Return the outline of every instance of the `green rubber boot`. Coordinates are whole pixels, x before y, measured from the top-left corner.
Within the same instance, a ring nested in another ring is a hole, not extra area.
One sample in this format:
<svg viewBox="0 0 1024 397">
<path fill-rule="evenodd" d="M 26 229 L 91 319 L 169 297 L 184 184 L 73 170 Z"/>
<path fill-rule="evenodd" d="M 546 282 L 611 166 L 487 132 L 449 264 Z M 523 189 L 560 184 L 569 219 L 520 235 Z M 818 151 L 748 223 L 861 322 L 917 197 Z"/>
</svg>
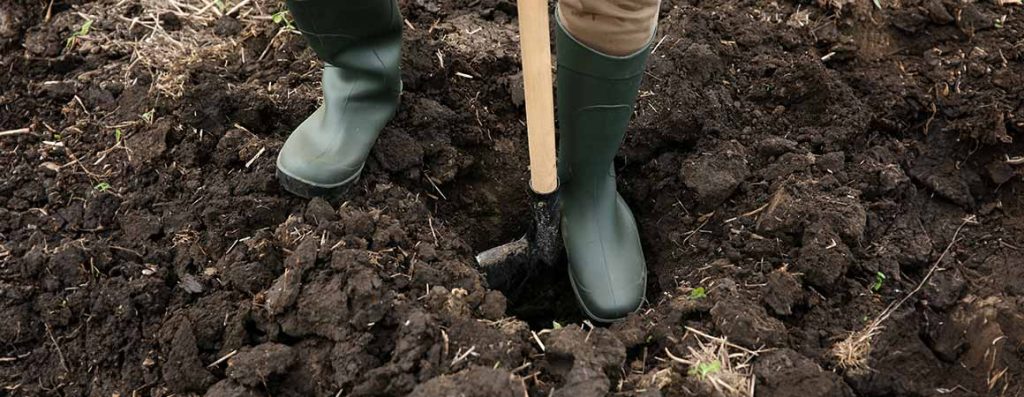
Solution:
<svg viewBox="0 0 1024 397">
<path fill-rule="evenodd" d="M 609 322 L 620 320 L 640 307 L 645 297 L 646 287 L 646 265 L 634 216 L 617 191 L 613 161 L 623 139 L 634 108 L 650 45 L 632 55 L 617 57 L 601 54 L 577 41 L 569 34 L 558 19 L 556 34 L 557 60 L 557 97 L 560 138 L 559 147 L 559 169 L 562 216 L 561 226 L 568 259 L 570 280 L 582 309 L 594 320 Z"/>
<path fill-rule="evenodd" d="M 297 26 L 321 60 L 326 62 L 322 79 L 324 103 L 291 134 L 283 146 L 277 160 L 277 176 L 286 190 L 303 197 L 322 196 L 337 197 L 359 177 L 369 153 L 382 128 L 393 116 L 397 108 L 402 87 L 399 67 L 400 59 L 402 20 L 396 0 L 288 0 L 287 5 Z"/>
</svg>

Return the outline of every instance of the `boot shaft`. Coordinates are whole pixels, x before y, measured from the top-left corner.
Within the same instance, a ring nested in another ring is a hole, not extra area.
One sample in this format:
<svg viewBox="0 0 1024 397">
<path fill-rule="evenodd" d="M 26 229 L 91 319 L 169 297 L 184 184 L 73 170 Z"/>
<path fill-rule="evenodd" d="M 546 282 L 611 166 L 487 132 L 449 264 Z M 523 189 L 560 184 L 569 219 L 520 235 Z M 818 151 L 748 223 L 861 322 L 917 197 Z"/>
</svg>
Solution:
<svg viewBox="0 0 1024 397">
<path fill-rule="evenodd" d="M 330 109 L 335 102 L 379 103 L 389 105 L 396 100 L 401 91 L 401 78 L 400 74 L 402 19 L 396 0 L 288 0 L 286 3 L 294 19 L 296 25 L 318 57 L 326 63 L 322 79 L 325 101 Z M 327 124 L 338 126 L 341 121 L 331 119 L 348 116 L 335 112 L 325 114 Z"/>
<path fill-rule="evenodd" d="M 558 19 L 556 31 L 557 65 L 557 109 L 559 124 L 559 176 L 564 184 L 570 184 L 572 179 L 582 179 L 592 180 L 614 175 L 612 163 L 623 139 L 636 102 L 636 98 L 649 52 L 649 45 L 633 54 L 622 57 L 615 57 L 602 54 L 580 43 L 569 34 Z"/>
<path fill-rule="evenodd" d="M 294 19 L 296 26 L 306 39 L 309 45 L 323 61 L 334 66 L 349 69 L 360 69 L 360 63 L 345 58 L 353 52 L 353 48 L 364 47 L 368 48 L 387 47 L 400 42 L 403 23 L 397 0 L 287 0 L 286 4 Z"/>
</svg>

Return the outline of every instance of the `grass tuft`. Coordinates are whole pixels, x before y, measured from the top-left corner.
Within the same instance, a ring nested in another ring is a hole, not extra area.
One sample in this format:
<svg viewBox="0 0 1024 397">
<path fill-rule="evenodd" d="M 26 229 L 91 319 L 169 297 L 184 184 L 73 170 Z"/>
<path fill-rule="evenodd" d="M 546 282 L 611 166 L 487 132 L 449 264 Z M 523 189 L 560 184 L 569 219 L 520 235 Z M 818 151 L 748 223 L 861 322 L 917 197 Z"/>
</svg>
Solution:
<svg viewBox="0 0 1024 397">
<path fill-rule="evenodd" d="M 831 352 L 836 361 L 837 366 L 842 369 L 854 374 L 863 374 L 870 370 L 869 363 L 869 359 L 873 348 L 872 341 L 879 334 L 883 328 L 878 320 L 870 322 L 867 327 L 852 333 L 848 337 L 833 345 Z"/>
<path fill-rule="evenodd" d="M 671 360 L 688 366 L 687 375 L 697 381 L 706 384 L 715 390 L 718 395 L 729 397 L 745 397 L 754 395 L 756 378 L 753 373 L 751 362 L 761 351 L 747 349 L 729 342 L 724 338 L 715 337 L 686 326 L 688 336 L 693 335 L 697 342 L 695 347 L 691 346 L 687 348 L 687 353 L 682 357 L 674 356 L 668 348 L 664 349 L 667 355 Z"/>
</svg>

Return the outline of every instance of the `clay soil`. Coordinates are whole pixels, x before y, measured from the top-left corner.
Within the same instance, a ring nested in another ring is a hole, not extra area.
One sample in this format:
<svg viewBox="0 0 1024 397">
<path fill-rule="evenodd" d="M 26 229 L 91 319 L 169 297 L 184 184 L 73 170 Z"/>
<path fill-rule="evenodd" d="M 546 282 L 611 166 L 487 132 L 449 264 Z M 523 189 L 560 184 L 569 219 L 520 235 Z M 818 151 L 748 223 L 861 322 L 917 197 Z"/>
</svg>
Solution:
<svg viewBox="0 0 1024 397">
<path fill-rule="evenodd" d="M 506 0 L 405 0 L 404 95 L 398 116 L 384 131 L 358 184 L 341 201 L 303 200 L 284 193 L 274 179 L 274 159 L 288 132 L 319 104 L 319 65 L 274 1 L 131 0 L 8 0 L 0 4 L 0 161 L 0 395 L 111 396 L 207 395 L 628 396 L 1024 396 L 1024 185 L 1016 156 L 1024 155 L 1024 8 L 1010 0 L 833 0 L 821 3 L 757 0 L 666 0 L 636 112 L 616 165 L 621 193 L 636 211 L 650 271 L 647 302 L 639 313 L 614 325 L 587 323 L 576 308 L 563 267 L 548 270 L 516 290 L 492 291 L 473 262 L 474 252 L 512 240 L 528 230 L 526 149 L 514 3 Z"/>
</svg>

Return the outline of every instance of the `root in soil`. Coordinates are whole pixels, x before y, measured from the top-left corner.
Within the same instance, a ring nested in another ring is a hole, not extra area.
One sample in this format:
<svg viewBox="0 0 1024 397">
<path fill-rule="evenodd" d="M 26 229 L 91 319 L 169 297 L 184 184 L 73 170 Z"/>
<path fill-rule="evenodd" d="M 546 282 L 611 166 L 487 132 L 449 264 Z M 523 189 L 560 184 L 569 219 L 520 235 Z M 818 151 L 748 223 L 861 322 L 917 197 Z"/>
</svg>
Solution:
<svg viewBox="0 0 1024 397">
<path fill-rule="evenodd" d="M 965 226 L 978 223 L 975 216 L 965 217 L 957 228 L 946 247 L 918 284 L 902 298 L 890 305 L 863 328 L 852 333 L 848 337 L 832 346 L 832 352 L 836 359 L 837 365 L 840 369 L 852 371 L 858 373 L 864 373 L 870 370 L 869 359 L 872 352 L 872 339 L 879 335 L 884 327 L 885 322 L 925 285 L 939 267 L 950 250 L 958 241 L 960 233 Z"/>
</svg>

